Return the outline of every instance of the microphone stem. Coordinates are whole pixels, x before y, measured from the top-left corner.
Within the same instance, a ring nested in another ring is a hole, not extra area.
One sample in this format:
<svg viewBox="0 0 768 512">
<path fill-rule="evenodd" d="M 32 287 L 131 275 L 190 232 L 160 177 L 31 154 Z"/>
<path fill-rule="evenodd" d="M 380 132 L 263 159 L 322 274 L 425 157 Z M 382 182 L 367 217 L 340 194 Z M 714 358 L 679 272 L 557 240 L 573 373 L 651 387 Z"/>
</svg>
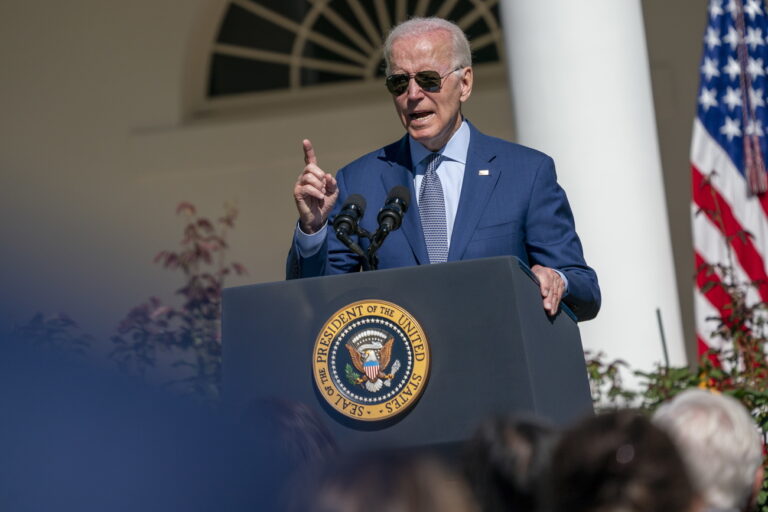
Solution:
<svg viewBox="0 0 768 512">
<path fill-rule="evenodd" d="M 340 230 L 336 232 L 337 238 L 341 241 L 351 250 L 356 254 L 364 259 L 368 259 L 365 253 L 359 245 L 351 240 L 349 236 L 344 232 L 344 231 Z"/>
</svg>

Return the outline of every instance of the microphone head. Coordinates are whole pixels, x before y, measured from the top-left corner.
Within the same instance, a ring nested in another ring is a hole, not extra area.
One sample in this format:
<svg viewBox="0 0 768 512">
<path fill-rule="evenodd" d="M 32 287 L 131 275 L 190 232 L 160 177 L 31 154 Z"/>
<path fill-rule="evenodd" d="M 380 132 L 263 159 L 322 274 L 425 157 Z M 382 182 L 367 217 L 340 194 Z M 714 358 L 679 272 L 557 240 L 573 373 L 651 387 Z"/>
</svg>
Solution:
<svg viewBox="0 0 768 512">
<path fill-rule="evenodd" d="M 387 232 L 399 229 L 408 206 L 410 195 L 408 188 L 401 186 L 395 186 L 389 192 L 384 206 L 380 211 L 377 218 L 381 229 Z"/>
<path fill-rule="evenodd" d="M 359 216 L 363 217 L 366 207 L 366 200 L 362 195 L 358 194 L 351 194 L 346 200 L 342 207 L 342 211 L 350 207 L 355 207 L 359 212 Z"/>
<path fill-rule="evenodd" d="M 396 200 L 400 203 L 403 213 L 406 213 L 410 200 L 410 192 L 408 188 L 401 185 L 397 185 L 390 190 L 387 198 L 386 203 L 390 203 Z"/>
<path fill-rule="evenodd" d="M 358 226 L 358 223 L 365 213 L 366 201 L 364 197 L 358 194 L 352 194 L 346 200 L 342 206 L 341 210 L 333 220 L 333 224 L 334 229 L 337 233 L 337 237 L 340 236 L 340 229 L 342 234 L 346 233 L 347 235 L 356 231 Z"/>
</svg>

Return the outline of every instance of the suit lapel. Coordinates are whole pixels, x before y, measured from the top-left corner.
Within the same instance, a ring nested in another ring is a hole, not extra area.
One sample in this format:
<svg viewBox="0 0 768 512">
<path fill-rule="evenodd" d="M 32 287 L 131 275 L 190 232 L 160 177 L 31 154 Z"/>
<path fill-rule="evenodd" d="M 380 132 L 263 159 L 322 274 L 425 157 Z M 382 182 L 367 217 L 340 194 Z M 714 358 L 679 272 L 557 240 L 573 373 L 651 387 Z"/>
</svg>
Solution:
<svg viewBox="0 0 768 512">
<path fill-rule="evenodd" d="M 410 190 L 411 198 L 401 228 L 418 264 L 427 264 L 429 261 L 418 211 L 418 206 L 413 182 L 414 178 L 407 134 L 399 143 L 388 147 L 383 157 L 392 167 L 382 173 L 382 182 L 387 191 L 398 185 L 405 186 Z"/>
<path fill-rule="evenodd" d="M 495 155 L 487 146 L 484 135 L 482 134 L 470 124 L 470 141 L 459 204 L 453 229 L 448 257 L 448 261 L 456 261 L 461 259 L 481 217 L 500 175 L 500 169 L 494 167 L 493 162 Z"/>
</svg>

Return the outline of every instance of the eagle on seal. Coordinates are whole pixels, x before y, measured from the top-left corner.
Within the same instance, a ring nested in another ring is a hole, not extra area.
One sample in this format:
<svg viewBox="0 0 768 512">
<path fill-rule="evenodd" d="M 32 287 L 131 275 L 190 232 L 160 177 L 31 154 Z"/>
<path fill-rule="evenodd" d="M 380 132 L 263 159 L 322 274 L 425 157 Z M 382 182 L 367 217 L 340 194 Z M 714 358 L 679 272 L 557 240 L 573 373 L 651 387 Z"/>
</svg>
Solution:
<svg viewBox="0 0 768 512">
<path fill-rule="evenodd" d="M 382 345 L 382 341 L 374 340 L 366 343 L 356 348 L 348 344 L 346 346 L 350 354 L 355 369 L 362 373 L 362 376 L 355 381 L 356 386 L 364 384 L 367 389 L 372 392 L 380 390 L 385 381 L 388 386 L 390 380 L 394 377 L 394 373 L 388 374 L 383 372 L 390 364 L 392 350 L 394 338 L 390 336 Z"/>
</svg>

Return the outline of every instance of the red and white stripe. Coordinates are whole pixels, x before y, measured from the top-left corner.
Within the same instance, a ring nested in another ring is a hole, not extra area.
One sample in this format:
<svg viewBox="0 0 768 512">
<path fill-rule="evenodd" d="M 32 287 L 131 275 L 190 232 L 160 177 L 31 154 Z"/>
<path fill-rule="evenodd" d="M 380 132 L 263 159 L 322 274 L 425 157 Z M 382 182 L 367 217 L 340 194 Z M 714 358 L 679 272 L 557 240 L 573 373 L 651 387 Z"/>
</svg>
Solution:
<svg viewBox="0 0 768 512">
<path fill-rule="evenodd" d="M 364 368 L 366 375 L 370 381 L 374 382 L 377 380 L 379 371 L 379 364 L 372 365 L 366 364 Z"/>
<path fill-rule="evenodd" d="M 730 265 L 733 269 L 735 280 L 741 283 L 763 281 L 758 287 L 749 287 L 747 298 L 751 303 L 768 300 L 768 273 L 765 262 L 768 245 L 768 200 L 763 193 L 760 197 L 750 196 L 746 179 L 738 171 L 725 151 L 708 133 L 697 117 L 694 122 L 691 156 L 693 213 L 692 225 L 697 274 L 694 299 L 696 328 L 700 354 L 708 348 L 718 348 L 722 341 L 712 334 L 719 324 L 709 318 L 727 317 L 729 297 L 720 286 L 713 286 L 703 292 L 707 282 L 721 282 L 729 277 L 714 273 L 708 276 L 705 271 L 700 271 L 702 264 L 719 264 Z M 741 231 L 748 232 L 751 236 L 737 236 Z"/>
</svg>

